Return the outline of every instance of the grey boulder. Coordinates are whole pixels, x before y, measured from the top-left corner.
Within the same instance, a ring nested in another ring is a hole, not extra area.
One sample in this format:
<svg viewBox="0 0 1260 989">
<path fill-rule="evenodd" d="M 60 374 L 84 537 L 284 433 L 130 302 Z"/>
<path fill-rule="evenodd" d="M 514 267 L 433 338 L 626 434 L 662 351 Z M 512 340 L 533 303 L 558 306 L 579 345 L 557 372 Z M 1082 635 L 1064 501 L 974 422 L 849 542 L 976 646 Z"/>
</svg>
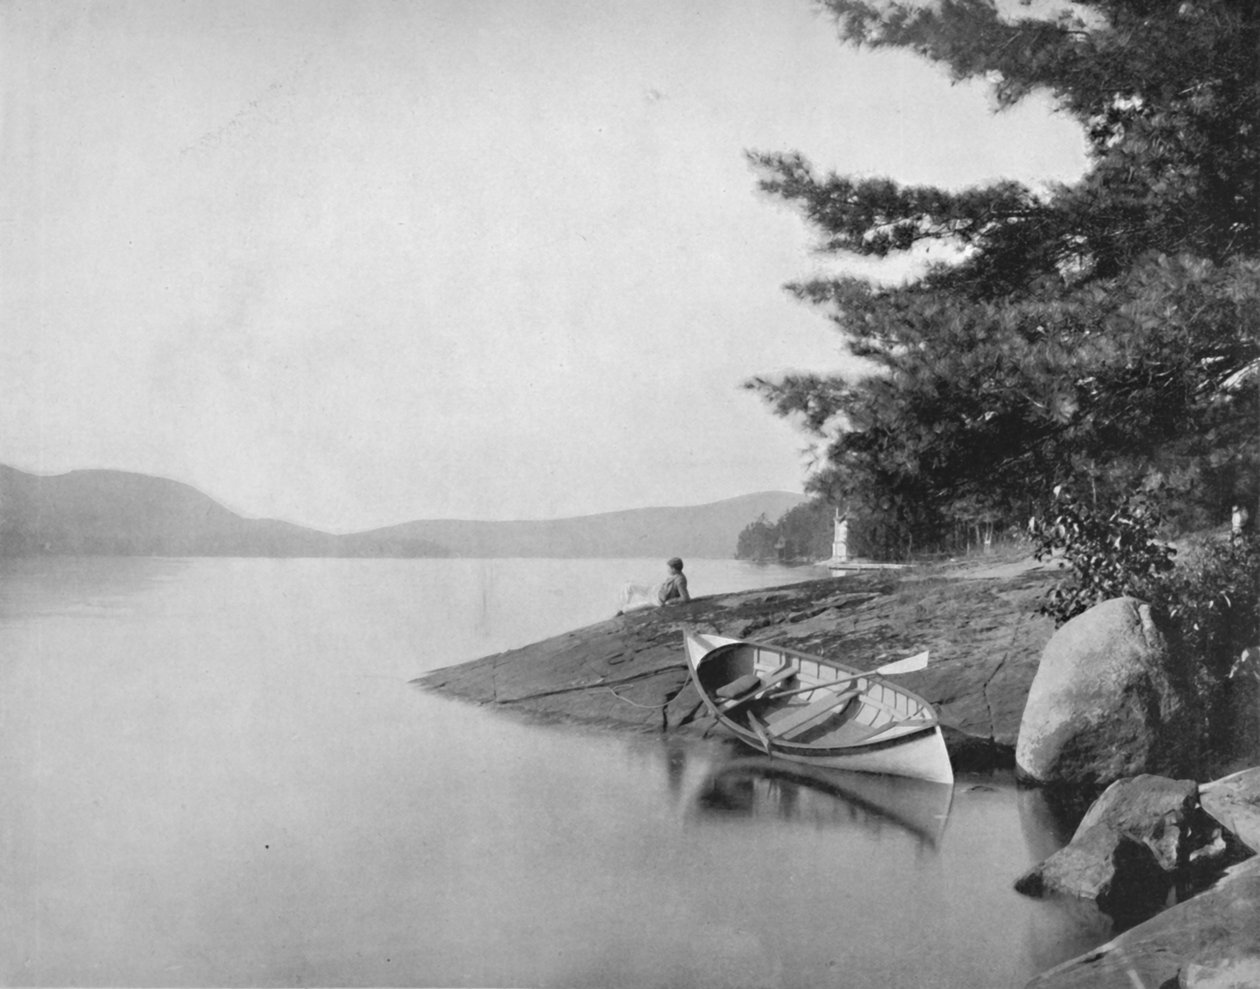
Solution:
<svg viewBox="0 0 1260 989">
<path fill-rule="evenodd" d="M 1148 605 L 1131 597 L 1108 600 L 1076 617 L 1057 630 L 1044 649 L 1022 717 L 1016 749 L 1016 764 L 1023 780 L 1042 784 L 1103 785 L 1124 777 L 1147 773 L 1178 775 L 1194 766 L 1195 734 L 1191 696 L 1165 635 L 1159 629 Z"/>
</svg>

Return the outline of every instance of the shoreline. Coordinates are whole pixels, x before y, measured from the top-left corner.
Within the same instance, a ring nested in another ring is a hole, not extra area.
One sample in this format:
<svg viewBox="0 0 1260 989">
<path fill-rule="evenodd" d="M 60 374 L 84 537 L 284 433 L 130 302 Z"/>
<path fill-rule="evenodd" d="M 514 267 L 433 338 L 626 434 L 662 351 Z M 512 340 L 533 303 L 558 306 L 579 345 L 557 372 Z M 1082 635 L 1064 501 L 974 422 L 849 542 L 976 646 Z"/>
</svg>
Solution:
<svg viewBox="0 0 1260 989">
<path fill-rule="evenodd" d="M 906 675 L 901 682 L 936 706 L 956 770 L 978 771 L 1011 765 L 1023 707 L 1042 649 L 1053 631 L 1051 620 L 1037 615 L 1035 608 L 1058 573 L 1033 561 L 986 558 L 814 577 L 800 583 L 693 598 L 691 602 L 617 616 L 522 647 L 427 673 L 413 682 L 425 689 L 535 720 L 609 728 L 614 730 L 698 737 L 711 727 L 688 675 L 682 648 L 682 629 L 767 641 L 809 652 L 835 655 L 863 670 L 927 649 L 932 653 L 927 670 Z"/>
<path fill-rule="evenodd" d="M 928 648 L 932 656 L 927 669 L 898 679 L 937 708 L 955 774 L 981 775 L 1013 770 L 1015 748 L 1025 703 L 1044 648 L 1054 632 L 1052 620 L 1035 612 L 1060 572 L 1053 564 L 990 557 L 809 579 L 795 584 L 696 598 L 690 602 L 616 617 L 496 655 L 433 671 L 412 682 L 426 689 L 536 722 L 633 732 L 696 742 L 715 727 L 690 680 L 683 653 L 682 629 L 771 642 L 807 652 L 831 654 L 864 671 Z M 1110 941 L 1035 976 L 1028 989 L 1065 989 L 1088 986 L 1127 987 L 1135 965 L 1161 985 L 1187 965 L 1229 957 L 1236 941 L 1249 937 L 1250 924 L 1260 900 L 1260 866 L 1254 858 L 1234 868 L 1218 882 L 1129 929 L 1122 926 Z M 1196 939 L 1203 922 L 1215 929 L 1217 941 L 1206 952 Z"/>
</svg>

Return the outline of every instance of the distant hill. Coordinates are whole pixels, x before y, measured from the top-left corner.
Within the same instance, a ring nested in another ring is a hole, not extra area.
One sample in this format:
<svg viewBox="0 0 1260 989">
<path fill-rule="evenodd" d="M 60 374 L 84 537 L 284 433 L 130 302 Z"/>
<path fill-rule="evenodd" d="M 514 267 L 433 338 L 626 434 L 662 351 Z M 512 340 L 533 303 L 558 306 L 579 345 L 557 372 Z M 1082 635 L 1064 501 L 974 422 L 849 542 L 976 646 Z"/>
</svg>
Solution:
<svg viewBox="0 0 1260 989">
<path fill-rule="evenodd" d="M 365 537 L 411 538 L 438 542 L 457 557 L 672 557 L 733 558 L 740 531 L 763 513 L 772 521 L 805 499 L 804 495 L 781 492 L 761 492 L 698 506 L 645 508 L 546 521 L 493 522 L 446 520 L 416 521 L 363 533 Z"/>
<path fill-rule="evenodd" d="M 36 476 L 0 464 L 0 555 L 311 556 L 449 556 L 441 546 L 412 540 L 361 540 L 329 534 L 276 520 L 243 518 L 186 484 L 145 475 L 111 470 L 83 470 L 55 476 Z"/>
<path fill-rule="evenodd" d="M 33 475 L 0 464 L 0 555 L 63 555 L 441 557 L 588 557 L 681 556 L 731 558 L 740 531 L 763 513 L 772 520 L 805 499 L 803 495 L 780 492 L 754 494 L 700 506 L 640 509 L 550 521 L 494 522 L 442 520 L 417 521 L 354 534 L 336 535 L 275 520 L 243 518 L 186 484 L 145 475 L 111 470 L 83 470 L 49 477 Z"/>
</svg>

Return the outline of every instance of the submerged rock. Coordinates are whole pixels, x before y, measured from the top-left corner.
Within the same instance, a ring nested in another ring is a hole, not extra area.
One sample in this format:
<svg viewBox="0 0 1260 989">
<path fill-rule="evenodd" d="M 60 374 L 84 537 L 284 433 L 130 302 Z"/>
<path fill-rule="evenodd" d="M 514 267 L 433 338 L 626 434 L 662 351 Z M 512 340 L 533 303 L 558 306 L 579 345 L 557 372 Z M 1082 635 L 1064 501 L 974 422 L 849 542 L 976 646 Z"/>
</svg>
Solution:
<svg viewBox="0 0 1260 989">
<path fill-rule="evenodd" d="M 1045 646 L 1021 720 L 1015 756 L 1017 768 L 1025 779 L 1044 784 L 1081 785 L 1107 784 L 1121 778 L 1148 772 L 1179 773 L 1193 764 L 1193 720 L 1188 691 L 1177 675 L 1167 639 L 1156 625 L 1148 605 L 1133 598 L 1119 598 L 1101 603 L 1063 625 Z"/>
</svg>

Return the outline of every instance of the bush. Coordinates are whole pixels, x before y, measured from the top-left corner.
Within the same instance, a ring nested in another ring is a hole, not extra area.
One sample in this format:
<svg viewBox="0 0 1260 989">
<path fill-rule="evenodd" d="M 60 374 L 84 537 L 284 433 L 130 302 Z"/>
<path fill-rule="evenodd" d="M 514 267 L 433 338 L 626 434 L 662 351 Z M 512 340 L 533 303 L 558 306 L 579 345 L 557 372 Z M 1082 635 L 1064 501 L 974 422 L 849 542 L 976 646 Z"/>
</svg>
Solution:
<svg viewBox="0 0 1260 989">
<path fill-rule="evenodd" d="M 1183 672 L 1202 713 L 1200 728 L 1209 758 L 1226 761 L 1241 753 L 1253 756 L 1260 747 L 1260 726 L 1256 722 L 1253 699 L 1260 670 L 1260 582 L 1260 539 L 1252 533 L 1195 541 L 1174 567 L 1174 549 L 1158 540 L 1159 515 L 1143 498 L 1126 498 L 1110 509 L 1099 510 L 1081 505 L 1061 489 L 1056 489 L 1057 513 L 1052 520 L 1035 519 L 1029 524 L 1038 560 L 1058 553 L 1074 573 L 1051 590 L 1040 610 L 1060 625 L 1098 602 L 1127 594 L 1145 600 L 1167 620 L 1168 628 L 1186 665 Z"/>
<path fill-rule="evenodd" d="M 1252 534 L 1235 536 L 1231 539 L 1201 540 L 1192 545 L 1181 562 L 1159 589 L 1160 594 L 1154 601 L 1172 620 L 1187 655 L 1197 661 L 1194 673 L 1198 690 L 1205 700 L 1214 700 L 1213 695 L 1227 688 L 1229 679 L 1236 674 L 1257 672 L 1241 668 L 1240 658 L 1247 649 L 1260 644 L 1260 539 Z"/>
<path fill-rule="evenodd" d="M 1063 486 L 1055 487 L 1056 515 L 1050 520 L 1033 519 L 1029 525 L 1036 559 L 1043 560 L 1061 553 L 1063 565 L 1070 567 L 1074 575 L 1053 588 L 1038 612 L 1054 618 L 1057 627 L 1103 600 L 1129 595 L 1153 602 L 1163 597 L 1163 582 L 1174 566 L 1175 550 L 1157 539 L 1161 517 L 1146 499 L 1138 496 L 1126 497 L 1112 507 L 1101 509 L 1080 504 Z"/>
</svg>

